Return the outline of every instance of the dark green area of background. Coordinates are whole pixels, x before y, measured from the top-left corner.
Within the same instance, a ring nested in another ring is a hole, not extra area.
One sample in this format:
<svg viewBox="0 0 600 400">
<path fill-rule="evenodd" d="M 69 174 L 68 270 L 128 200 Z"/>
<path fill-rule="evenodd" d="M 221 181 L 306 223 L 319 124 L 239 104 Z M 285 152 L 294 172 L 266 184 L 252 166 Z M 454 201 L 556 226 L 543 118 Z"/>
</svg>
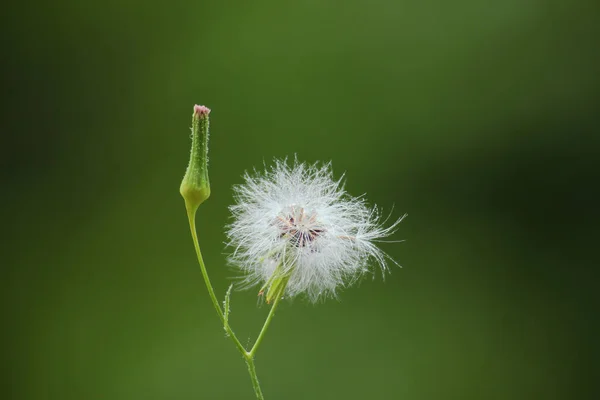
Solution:
<svg viewBox="0 0 600 400">
<path fill-rule="evenodd" d="M 3 349 L 2 389 L 6 399 L 252 399 L 251 387 L 244 364 L 218 323 L 198 271 L 178 186 L 187 163 L 192 106 L 195 102 L 212 107 L 211 167 L 212 197 L 199 211 L 200 242 L 217 291 L 221 297 L 235 271 L 225 267 L 224 230 L 234 185 L 243 172 L 275 158 L 296 155 L 304 161 L 332 160 L 336 175 L 346 172 L 348 190 L 399 215 L 409 213 L 395 237 L 407 242 L 383 246 L 401 265 L 382 281 L 379 275 L 341 293 L 340 299 L 313 306 L 299 299 L 282 306 L 257 357 L 257 367 L 267 399 L 598 399 L 598 255 L 598 220 L 600 60 L 598 6 L 591 1 L 326 1 L 109 1 L 7 2 L 2 10 L 2 96 L 0 154 L 1 281 Z M 233 293 L 231 321 L 242 339 L 255 338 L 268 307 L 258 307 L 255 291 Z"/>
</svg>

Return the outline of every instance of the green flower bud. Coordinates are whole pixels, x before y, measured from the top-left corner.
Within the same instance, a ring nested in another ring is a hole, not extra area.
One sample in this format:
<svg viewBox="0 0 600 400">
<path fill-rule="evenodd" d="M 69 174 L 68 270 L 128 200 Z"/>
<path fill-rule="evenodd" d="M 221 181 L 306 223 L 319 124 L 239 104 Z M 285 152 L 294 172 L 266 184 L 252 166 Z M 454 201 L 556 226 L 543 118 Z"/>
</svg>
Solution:
<svg viewBox="0 0 600 400">
<path fill-rule="evenodd" d="M 210 195 L 210 186 L 208 174 L 208 147 L 209 125 L 209 117 L 210 109 L 204 106 L 195 105 L 192 122 L 192 143 L 189 163 L 184 177 L 180 187 L 180 192 L 184 199 L 188 210 L 195 211 Z"/>
</svg>

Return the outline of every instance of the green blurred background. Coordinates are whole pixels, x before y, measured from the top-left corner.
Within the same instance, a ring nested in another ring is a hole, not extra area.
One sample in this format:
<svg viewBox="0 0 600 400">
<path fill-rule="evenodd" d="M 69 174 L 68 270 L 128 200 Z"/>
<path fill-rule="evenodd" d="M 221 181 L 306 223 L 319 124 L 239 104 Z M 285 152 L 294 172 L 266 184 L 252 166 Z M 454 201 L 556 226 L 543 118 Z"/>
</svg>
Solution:
<svg viewBox="0 0 600 400">
<path fill-rule="evenodd" d="M 386 278 L 366 279 L 334 300 L 314 306 L 298 299 L 282 306 L 259 353 L 256 363 L 266 399 L 598 399 L 597 251 L 599 211 L 595 194 L 600 178 L 599 101 L 600 39 L 599 7 L 591 1 L 302 1 L 110 1 L 8 2 L 1 12 L 3 97 L 0 151 L 1 179 L 3 399 L 253 399 L 252 389 L 243 361 L 224 334 L 211 307 L 196 262 L 178 187 L 187 164 L 192 107 L 195 102 L 212 107 L 211 167 L 212 197 L 200 210 L 198 218 L 201 245 L 217 292 L 222 296 L 235 271 L 225 267 L 224 228 L 232 198 L 231 185 L 241 182 L 241 173 L 275 157 L 297 155 L 307 161 L 332 160 L 336 175 L 347 174 L 347 190 L 399 215 L 409 214 L 394 238 L 407 241 L 383 246 L 401 265 Z M 257 305 L 255 291 L 233 293 L 231 322 L 243 341 L 255 338 L 268 309 Z"/>
</svg>

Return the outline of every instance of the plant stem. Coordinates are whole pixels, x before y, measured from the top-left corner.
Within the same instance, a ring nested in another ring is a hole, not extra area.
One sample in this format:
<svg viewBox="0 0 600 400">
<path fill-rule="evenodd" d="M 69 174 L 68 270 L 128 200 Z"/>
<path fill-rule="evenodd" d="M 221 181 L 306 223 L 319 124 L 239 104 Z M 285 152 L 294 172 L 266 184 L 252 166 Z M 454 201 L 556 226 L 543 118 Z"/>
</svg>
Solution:
<svg viewBox="0 0 600 400">
<path fill-rule="evenodd" d="M 254 363 L 254 357 L 258 348 L 261 343 L 272 320 L 275 314 L 275 311 L 282 297 L 285 285 L 278 291 L 272 306 L 260 332 L 259 335 L 250 351 L 247 351 L 236 336 L 230 326 L 218 301 L 208 275 L 202 256 L 196 231 L 195 218 L 197 207 L 190 207 L 186 201 L 187 214 L 195 249 L 203 278 L 214 307 L 227 333 L 243 356 L 246 362 L 257 400 L 264 400 L 264 399 L 257 375 Z"/>
<path fill-rule="evenodd" d="M 252 383 L 257 399 L 258 400 L 264 400 L 264 399 L 258 379 L 255 368 L 253 356 L 247 355 L 245 359 L 251 379 Z"/>
<path fill-rule="evenodd" d="M 196 209 L 189 208 L 186 201 L 186 207 L 191 233 L 202 275 L 214 307 L 229 336 L 235 344 L 239 351 L 245 356 L 247 352 L 243 345 L 240 342 L 227 322 L 225 321 L 224 314 L 220 306 L 215 294 L 206 269 L 200 249 L 196 231 L 195 220 Z"/>
<path fill-rule="evenodd" d="M 254 357 L 255 354 L 266 333 L 267 330 L 275 314 L 276 309 L 282 296 L 282 289 L 277 295 L 272 306 L 270 311 L 260 332 L 258 337 L 255 342 L 251 350 L 248 352 L 250 357 Z"/>
</svg>

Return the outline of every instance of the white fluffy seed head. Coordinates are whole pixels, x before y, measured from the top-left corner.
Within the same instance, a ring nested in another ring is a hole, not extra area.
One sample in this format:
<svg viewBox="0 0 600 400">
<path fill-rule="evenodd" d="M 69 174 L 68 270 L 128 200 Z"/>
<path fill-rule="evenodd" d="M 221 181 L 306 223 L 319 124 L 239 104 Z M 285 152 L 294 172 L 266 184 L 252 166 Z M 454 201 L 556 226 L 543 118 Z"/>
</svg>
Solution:
<svg viewBox="0 0 600 400">
<path fill-rule="evenodd" d="M 350 197 L 344 189 L 342 179 L 334 181 L 330 163 L 323 165 L 309 165 L 295 160 L 291 166 L 284 160 L 275 160 L 275 165 L 263 173 L 245 174 L 245 184 L 233 187 L 237 203 L 230 207 L 234 220 L 228 227 L 229 244 L 234 250 L 229 261 L 243 271 L 246 286 L 268 286 L 276 270 L 290 275 L 284 294 L 289 297 L 304 294 L 312 301 L 335 295 L 338 288 L 348 286 L 370 270 L 370 264 L 377 264 L 385 273 L 389 257 L 375 245 L 377 241 L 394 233 L 402 218 L 385 227 L 378 209 L 368 207 L 363 198 Z"/>
</svg>

